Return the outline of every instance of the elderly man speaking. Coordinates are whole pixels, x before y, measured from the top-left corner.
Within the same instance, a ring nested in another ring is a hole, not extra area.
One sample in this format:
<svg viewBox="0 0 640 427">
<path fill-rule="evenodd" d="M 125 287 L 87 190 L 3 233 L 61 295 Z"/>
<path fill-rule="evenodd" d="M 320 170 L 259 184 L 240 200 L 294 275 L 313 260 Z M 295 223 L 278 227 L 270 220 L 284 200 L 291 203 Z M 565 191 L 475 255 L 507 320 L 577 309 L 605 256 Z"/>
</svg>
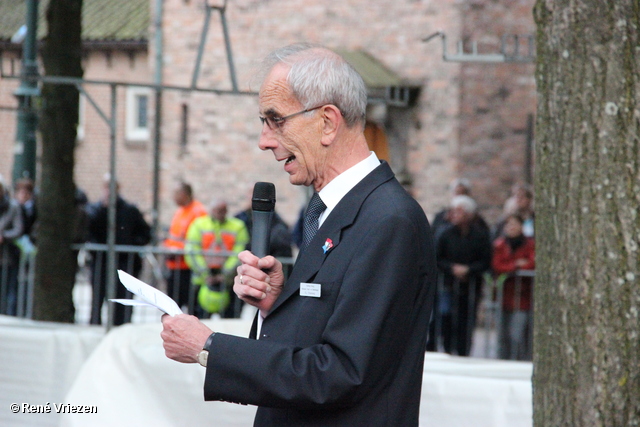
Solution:
<svg viewBox="0 0 640 427">
<path fill-rule="evenodd" d="M 239 298 L 259 308 L 249 339 L 214 332 L 193 316 L 163 316 L 163 337 L 166 356 L 174 360 L 206 366 L 204 390 L 205 400 L 220 400 L 258 405 L 255 426 L 418 426 L 425 344 L 435 288 L 435 258 L 430 229 L 422 209 L 399 184 L 387 163 L 381 161 L 369 150 L 363 133 L 367 96 L 362 78 L 340 56 L 325 48 L 298 43 L 278 50 L 265 59 L 267 74 L 259 92 L 259 113 L 263 126 L 258 147 L 271 151 L 294 185 L 312 186 L 315 191 L 306 213 L 303 246 L 286 284 L 281 263 L 269 255 L 260 259 L 247 251 L 242 252 L 233 287 Z"/>
</svg>

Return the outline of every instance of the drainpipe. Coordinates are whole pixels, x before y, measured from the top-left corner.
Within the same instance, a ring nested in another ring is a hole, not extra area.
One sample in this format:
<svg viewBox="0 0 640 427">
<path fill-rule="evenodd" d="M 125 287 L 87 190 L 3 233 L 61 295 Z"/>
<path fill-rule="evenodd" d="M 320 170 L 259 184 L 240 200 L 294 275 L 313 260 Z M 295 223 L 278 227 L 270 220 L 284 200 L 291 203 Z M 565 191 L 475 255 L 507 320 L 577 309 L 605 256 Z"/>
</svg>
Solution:
<svg viewBox="0 0 640 427">
<path fill-rule="evenodd" d="M 163 49 L 162 19 L 163 15 L 163 0 L 156 0 L 155 9 L 155 55 L 154 84 L 157 86 L 155 90 L 155 107 L 154 130 L 153 153 L 153 184 L 152 219 L 153 235 L 154 243 L 158 243 L 159 233 L 159 199 L 161 144 L 162 95 L 162 90 L 158 87 L 162 85 Z"/>
</svg>

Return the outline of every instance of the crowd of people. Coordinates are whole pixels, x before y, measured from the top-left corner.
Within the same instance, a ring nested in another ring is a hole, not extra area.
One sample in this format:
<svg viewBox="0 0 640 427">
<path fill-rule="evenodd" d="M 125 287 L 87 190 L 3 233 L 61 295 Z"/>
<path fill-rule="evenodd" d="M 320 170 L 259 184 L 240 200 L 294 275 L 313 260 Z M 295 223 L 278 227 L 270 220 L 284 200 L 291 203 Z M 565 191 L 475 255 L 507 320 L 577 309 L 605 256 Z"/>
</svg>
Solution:
<svg viewBox="0 0 640 427">
<path fill-rule="evenodd" d="M 427 343 L 427 351 L 443 350 L 448 353 L 465 356 L 470 354 L 474 329 L 487 278 L 498 285 L 490 297 L 501 301 L 498 355 L 504 359 L 526 360 L 531 359 L 532 275 L 517 275 L 517 271 L 530 271 L 535 269 L 533 220 L 534 216 L 532 191 L 525 185 L 516 185 L 505 203 L 503 216 L 492 228 L 478 212 L 477 204 L 471 196 L 471 184 L 461 178 L 451 184 L 451 200 L 448 206 L 436 214 L 432 222 L 439 275 L 439 285 Z M 177 207 L 161 246 L 167 249 L 164 260 L 166 291 L 182 308 L 200 318 L 207 318 L 214 314 L 229 318 L 240 317 L 243 304 L 232 290 L 236 267 L 239 263 L 236 254 L 249 247 L 252 222 L 250 206 L 229 217 L 227 201 L 220 199 L 212 201 L 208 207 L 195 198 L 191 185 L 182 181 L 174 190 L 173 199 Z M 13 198 L 0 178 L 0 245 L 2 255 L 0 265 L 1 278 L 6 285 L 0 312 L 16 315 L 18 268 L 20 254 L 34 251 L 37 231 L 34 185 L 28 178 L 16 182 Z M 76 200 L 82 218 L 75 242 L 107 243 L 109 177 L 105 176 L 103 198 L 90 204 L 83 192 L 78 189 Z M 144 246 L 152 242 L 151 228 L 135 205 L 123 199 L 116 183 L 116 245 Z M 102 324 L 102 307 L 105 299 L 107 258 L 105 251 L 96 251 L 90 258 L 91 281 L 93 286 L 90 324 Z M 273 217 L 270 253 L 278 257 L 292 257 L 294 247 L 301 245 L 301 223 L 291 230 L 277 213 Z M 117 268 L 139 277 L 142 267 L 142 259 L 139 253 L 119 252 L 117 256 Z M 114 304 L 114 326 L 131 320 L 131 308 Z M 123 286 L 116 286 L 116 297 L 123 298 L 128 295 Z M 215 256 L 219 251 L 225 256 Z"/>
<path fill-rule="evenodd" d="M 207 207 L 194 198 L 192 186 L 183 182 L 174 189 L 173 200 L 177 206 L 165 238 L 159 242 L 163 249 L 165 290 L 185 311 L 206 319 L 215 313 L 223 317 L 236 318 L 241 315 L 242 303 L 231 290 L 233 277 L 238 263 L 237 254 L 250 246 L 252 219 L 250 207 L 237 213 L 235 217 L 229 216 L 227 202 L 221 199 L 212 201 Z M 0 281 L 2 288 L 0 314 L 17 315 L 19 262 L 22 256 L 34 253 L 37 239 L 37 213 L 34 182 L 29 179 L 17 180 L 12 194 L 0 175 Z M 77 217 L 74 243 L 106 244 L 108 240 L 108 213 L 111 184 L 109 174 L 104 177 L 102 197 L 90 204 L 85 193 L 78 189 L 76 193 Z M 125 246 L 144 246 L 152 243 L 152 229 L 137 206 L 123 198 L 120 193 L 120 184 L 115 182 L 115 244 Z M 108 259 L 106 249 L 92 249 L 89 253 L 89 266 L 92 295 L 89 324 L 101 325 L 104 319 L 103 305 L 106 297 Z M 269 253 L 279 257 L 291 257 L 293 252 L 291 234 L 288 226 L 276 212 L 273 218 Z M 143 257 L 140 251 L 128 251 L 124 249 L 116 253 L 116 268 L 137 277 L 142 274 Z M 131 321 L 132 307 L 113 304 L 113 325 L 120 325 Z M 132 296 L 118 283 L 115 298 L 128 298 Z"/>
<path fill-rule="evenodd" d="M 532 285 L 535 262 L 533 193 L 526 185 L 514 185 L 511 196 L 505 202 L 503 215 L 492 228 L 478 212 L 477 204 L 471 196 L 471 184 L 462 178 L 451 183 L 452 198 L 449 205 L 435 216 L 432 226 L 435 239 L 437 263 L 439 274 L 438 290 L 431 322 L 427 350 L 435 351 L 442 347 L 445 352 L 462 356 L 469 356 L 481 301 L 487 298 L 500 304 L 498 320 L 498 356 L 503 359 L 520 360 L 531 360 L 532 299 Z M 482 295 L 489 291 L 491 295 Z"/>
</svg>

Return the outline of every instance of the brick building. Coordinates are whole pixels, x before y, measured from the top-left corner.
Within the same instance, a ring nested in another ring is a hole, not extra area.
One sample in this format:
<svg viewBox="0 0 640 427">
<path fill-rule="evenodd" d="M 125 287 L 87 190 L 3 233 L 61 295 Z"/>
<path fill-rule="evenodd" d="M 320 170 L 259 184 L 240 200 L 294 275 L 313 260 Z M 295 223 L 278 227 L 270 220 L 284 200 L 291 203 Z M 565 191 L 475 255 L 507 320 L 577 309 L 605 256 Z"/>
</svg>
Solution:
<svg viewBox="0 0 640 427">
<path fill-rule="evenodd" d="M 448 182 L 457 177 L 467 177 L 473 184 L 473 194 L 490 223 L 496 220 L 513 183 L 527 180 L 530 173 L 531 118 L 535 112 L 534 64 L 453 62 L 442 61 L 443 48 L 438 41 L 422 42 L 423 37 L 441 29 L 451 50 L 459 39 L 467 46 L 478 40 L 478 52 L 497 52 L 503 34 L 533 34 L 534 28 L 532 14 L 533 0 L 468 1 L 452 0 L 347 0 L 331 6 L 307 0 L 276 2 L 264 0 L 233 0 L 225 9 L 239 91 L 258 91 L 260 81 L 256 74 L 258 61 L 273 48 L 299 41 L 318 43 L 340 51 L 364 76 L 370 91 L 368 138 L 380 157 L 388 158 L 396 174 L 403 180 L 430 217 L 449 201 Z M 217 94 L 183 90 L 164 91 L 161 122 L 160 223 L 167 224 L 174 209 L 170 191 L 179 179 L 193 184 L 197 197 L 205 203 L 215 197 L 227 198 L 233 213 L 248 204 L 254 181 L 274 181 L 278 194 L 277 211 L 292 225 L 307 196 L 306 190 L 289 185 L 287 175 L 269 152 L 262 152 L 256 147 L 260 131 L 256 95 Z M 85 78 L 152 83 L 157 49 L 154 44 L 153 0 L 108 0 L 102 20 L 85 16 Z M 150 212 L 152 201 L 153 144 L 152 137 L 153 96 L 147 88 L 118 88 L 117 169 L 124 197 L 134 200 L 145 212 Z M 205 16 L 203 0 L 164 0 L 163 18 L 162 83 L 176 87 L 191 87 Z M 92 108 L 82 101 L 80 135 L 76 157 L 76 183 L 87 191 L 91 200 L 99 196 L 100 181 L 109 164 L 109 130 Z M 232 87 L 219 12 L 211 9 L 211 20 L 196 87 L 229 91 Z M 12 147 L 15 136 L 15 112 L 0 109 L 0 174 L 11 176 Z M 7 40 L 17 29 L 0 20 L 0 48 L 4 53 L 3 67 L 8 68 L 7 55 L 16 55 L 16 46 Z M 1 79 L 0 84 L 0 107 L 15 106 L 15 80 Z M 97 32 L 97 23 L 102 22 L 138 24 L 139 34 L 123 35 L 118 30 Z M 89 84 L 85 87 L 108 112 L 108 88 Z M 127 129 L 127 117 L 145 112 L 150 111 L 142 129 Z M 132 10 L 120 16 L 125 4 L 147 10 L 147 15 L 133 19 Z M 85 14 L 90 12 L 97 0 L 84 0 Z M 0 0 L 0 16 L 3 9 L 13 1 Z M 209 4 L 223 6 L 223 0 L 209 0 Z"/>
<path fill-rule="evenodd" d="M 150 12 L 147 0 L 111 0 L 107 3 L 96 0 L 85 0 L 83 7 L 83 61 L 84 79 L 91 81 L 150 82 L 152 73 L 148 58 L 148 39 Z M 117 146 L 118 176 L 122 184 L 122 192 L 126 198 L 136 202 L 143 209 L 148 210 L 150 206 L 151 170 L 149 132 L 137 132 L 132 119 L 145 105 L 139 105 L 140 99 L 135 97 L 136 89 L 118 85 L 116 102 L 118 107 L 115 119 L 117 126 Z M 104 174 L 109 171 L 109 153 L 110 149 L 109 126 L 86 97 L 81 97 L 76 155 L 75 180 L 79 187 L 86 190 L 91 201 L 101 198 Z M 13 94 L 20 83 L 15 78 L 0 79 L 0 173 L 10 182 L 12 174 L 13 152 L 16 136 L 16 113 L 17 101 Z M 0 52 L 2 56 L 2 70 L 5 75 L 10 75 L 12 67 L 19 75 L 20 44 L 11 42 L 11 38 L 25 21 L 25 1 L 0 0 Z M 87 84 L 83 86 L 87 94 L 99 107 L 102 114 L 110 115 L 111 101 L 110 86 L 101 84 Z M 38 40 L 46 35 L 45 14 L 48 0 L 41 0 L 39 5 Z M 40 65 L 40 74 L 45 72 Z"/>
</svg>

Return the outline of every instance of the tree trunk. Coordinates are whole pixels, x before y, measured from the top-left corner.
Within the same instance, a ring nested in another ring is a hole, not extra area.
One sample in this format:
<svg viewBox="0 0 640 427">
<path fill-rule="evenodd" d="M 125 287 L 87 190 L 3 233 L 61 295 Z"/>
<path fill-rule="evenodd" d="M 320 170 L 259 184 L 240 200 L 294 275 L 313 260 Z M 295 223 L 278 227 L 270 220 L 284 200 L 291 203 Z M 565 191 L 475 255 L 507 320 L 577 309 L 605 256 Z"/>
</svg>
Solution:
<svg viewBox="0 0 640 427">
<path fill-rule="evenodd" d="M 534 422 L 536 426 L 640 426 L 640 276 L 638 243 L 640 239 L 640 37 L 640 2 L 633 0 L 538 0 L 534 10 L 537 27 L 537 60 L 538 114 L 536 128 L 536 239 L 537 261 L 536 268 L 534 358 Z"/>
<path fill-rule="evenodd" d="M 42 150 L 40 192 L 38 199 L 39 210 L 38 249 L 36 260 L 34 319 L 74 323 L 74 308 L 72 294 L 77 266 L 77 261 L 71 248 L 74 236 L 76 216 L 75 201 L 75 186 L 73 180 L 76 129 L 78 121 L 79 93 L 75 86 L 65 85 L 44 84 L 42 91 L 43 104 L 40 119 L 40 128 L 42 136 Z M 81 18 L 82 0 L 50 0 L 47 12 L 48 34 L 45 40 L 42 53 L 45 75 L 54 76 L 82 77 L 81 56 Z"/>
</svg>

